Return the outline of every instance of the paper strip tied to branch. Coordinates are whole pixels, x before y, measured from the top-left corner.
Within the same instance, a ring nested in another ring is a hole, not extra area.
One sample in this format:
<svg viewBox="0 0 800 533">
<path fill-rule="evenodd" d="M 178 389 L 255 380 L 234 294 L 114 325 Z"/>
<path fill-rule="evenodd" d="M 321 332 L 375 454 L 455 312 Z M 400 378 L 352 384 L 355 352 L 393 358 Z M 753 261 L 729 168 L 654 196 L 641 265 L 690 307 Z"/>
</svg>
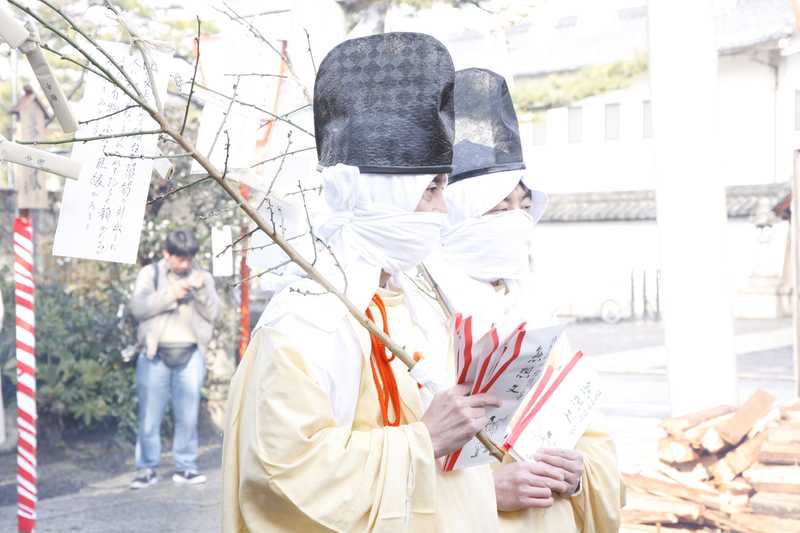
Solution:
<svg viewBox="0 0 800 533">
<path fill-rule="evenodd" d="M 25 54 L 36 77 L 49 102 L 60 125 L 65 133 L 75 132 L 78 128 L 78 124 L 70 109 L 68 101 L 47 62 L 39 45 L 40 39 L 37 31 L 32 22 L 28 22 L 24 27 L 4 6 L 0 6 L 0 35 L 12 48 L 17 48 Z"/>
<path fill-rule="evenodd" d="M 0 135 L 0 161 L 5 161 L 48 172 L 72 179 L 77 180 L 81 170 L 81 163 L 63 156 L 29 146 L 25 145 L 21 145 L 10 141 Z"/>
</svg>

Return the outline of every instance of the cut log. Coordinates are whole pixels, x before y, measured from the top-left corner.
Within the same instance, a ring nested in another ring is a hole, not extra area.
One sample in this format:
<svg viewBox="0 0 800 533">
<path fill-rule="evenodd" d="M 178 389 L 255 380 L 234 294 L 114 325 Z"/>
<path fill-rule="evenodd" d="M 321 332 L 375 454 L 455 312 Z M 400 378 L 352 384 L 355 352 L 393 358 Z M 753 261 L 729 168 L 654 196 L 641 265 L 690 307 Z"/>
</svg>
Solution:
<svg viewBox="0 0 800 533">
<path fill-rule="evenodd" d="M 719 491 L 711 485 L 700 480 L 698 480 L 692 477 L 692 471 L 688 472 L 684 472 L 663 463 L 658 466 L 658 471 L 666 476 L 671 480 L 684 486 L 702 491 L 712 495 L 719 494 Z"/>
<path fill-rule="evenodd" d="M 786 444 L 770 442 L 766 442 L 761 448 L 758 457 L 759 462 L 769 464 L 800 465 L 800 443 L 790 443 Z"/>
<path fill-rule="evenodd" d="M 783 419 L 788 420 L 794 422 L 800 422 L 800 400 L 795 402 L 781 407 L 781 415 Z"/>
<path fill-rule="evenodd" d="M 692 427 L 683 432 L 683 439 L 688 440 L 695 449 L 702 449 L 702 439 L 708 429 L 717 425 L 733 417 L 734 412 L 730 412 Z"/>
<path fill-rule="evenodd" d="M 729 413 L 733 413 L 736 409 L 731 406 L 718 406 L 683 416 L 668 418 L 659 425 L 670 434 L 678 437 L 682 437 L 682 432 L 690 428 L 698 425 L 702 423 Z"/>
<path fill-rule="evenodd" d="M 623 474 L 622 477 L 627 486 L 634 487 L 647 492 L 684 499 L 692 501 L 701 501 L 703 497 L 718 495 L 718 492 L 711 488 L 705 489 L 701 489 L 689 487 L 669 481 L 664 481 L 639 474 Z"/>
<path fill-rule="evenodd" d="M 623 508 L 621 512 L 622 522 L 626 524 L 675 524 L 679 522 L 678 516 L 669 511 L 655 511 Z"/>
<path fill-rule="evenodd" d="M 785 518 L 800 519 L 800 498 L 795 494 L 789 494 L 765 492 L 758 492 L 752 496 L 750 503 L 750 507 L 754 513 L 770 515 Z"/>
<path fill-rule="evenodd" d="M 674 437 L 665 437 L 660 440 L 658 445 L 659 453 L 659 458 L 663 461 L 670 463 L 686 463 L 698 461 L 699 457 L 688 441 L 675 439 Z"/>
<path fill-rule="evenodd" d="M 742 475 L 751 486 L 758 492 L 776 492 L 783 493 L 800 494 L 800 468 L 793 466 L 770 466 L 756 465 L 745 471 Z"/>
<path fill-rule="evenodd" d="M 727 445 L 726 441 L 724 440 L 716 427 L 712 426 L 705 431 L 701 439 L 701 447 L 709 452 L 714 453 L 722 451 Z"/>
<path fill-rule="evenodd" d="M 723 440 L 732 445 L 738 444 L 750 431 L 759 419 L 767 415 L 770 411 L 775 400 L 774 396 L 762 390 L 757 390 L 736 412 L 732 418 L 715 427 L 716 431 Z"/>
<path fill-rule="evenodd" d="M 790 444 L 795 443 L 800 444 L 800 424 L 788 424 L 784 422 L 782 425 L 770 430 L 770 434 L 768 440 L 770 443 L 783 444 Z"/>
<path fill-rule="evenodd" d="M 717 484 L 727 484 L 731 482 L 740 474 L 746 470 L 752 465 L 757 462 L 760 450 L 766 440 L 767 432 L 763 432 L 754 438 L 746 441 L 740 446 L 732 450 L 716 463 L 709 466 L 708 469 Z"/>
<path fill-rule="evenodd" d="M 734 530 L 756 533 L 796 533 L 800 532 L 800 521 L 786 518 L 777 518 L 773 516 L 761 514 L 741 513 L 729 515 L 729 523 L 732 525 Z"/>
<path fill-rule="evenodd" d="M 649 494 L 632 491 L 626 494 L 626 501 L 625 510 L 632 512 L 638 512 L 643 517 L 645 513 L 660 514 L 662 513 L 674 515 L 678 518 L 678 521 L 687 521 L 692 522 L 698 520 L 703 509 L 702 505 L 694 502 L 682 500 L 678 498 L 666 497 L 659 497 Z"/>
<path fill-rule="evenodd" d="M 747 509 L 753 489 L 747 482 L 740 477 L 739 477 L 728 483 L 720 485 L 719 489 L 721 494 L 719 499 L 720 505 L 719 509 L 730 513 L 741 512 Z"/>
</svg>

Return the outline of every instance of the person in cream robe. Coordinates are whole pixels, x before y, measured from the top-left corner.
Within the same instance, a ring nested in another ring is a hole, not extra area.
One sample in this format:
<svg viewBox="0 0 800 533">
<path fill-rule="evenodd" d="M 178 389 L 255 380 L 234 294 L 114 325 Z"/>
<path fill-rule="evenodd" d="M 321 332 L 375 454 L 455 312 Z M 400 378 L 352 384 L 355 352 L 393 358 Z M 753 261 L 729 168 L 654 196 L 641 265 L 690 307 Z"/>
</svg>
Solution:
<svg viewBox="0 0 800 533">
<path fill-rule="evenodd" d="M 424 263 L 449 308 L 466 316 L 472 315 L 475 332 L 482 331 L 505 318 L 519 318 L 533 324 L 549 322 L 535 291 L 530 267 L 531 233 L 547 204 L 547 195 L 532 188 L 525 173 L 516 117 L 506 84 L 502 77 L 490 71 L 479 69 L 467 69 L 456 74 L 456 143 L 454 149 L 454 167 L 446 192 L 450 226 L 444 231 L 442 248 Z M 510 461 L 494 467 L 496 493 L 502 532 L 617 532 L 620 522 L 620 510 L 624 496 L 617 464 L 615 447 L 599 415 L 595 416 L 574 450 L 541 450 L 535 464 L 514 464 Z M 563 336 L 551 354 L 552 362 L 568 360 L 574 354 Z M 544 496 L 532 489 L 546 487 L 549 492 Z"/>
<path fill-rule="evenodd" d="M 350 316 L 341 302 L 295 267 L 284 273 L 285 286 L 274 295 L 260 319 L 230 387 L 223 452 L 223 531 L 227 533 L 352 531 L 489 532 L 499 528 L 492 472 L 487 466 L 445 474 L 436 462 L 464 444 L 486 423 L 485 408 L 498 402 L 487 395 L 469 397 L 463 387 L 449 387 L 434 395 L 421 388 L 402 363 Z M 433 323 L 421 325 L 409 311 L 403 288 L 391 285 L 390 276 L 416 267 L 438 243 L 445 222 L 444 175 L 451 170 L 453 119 L 452 99 L 453 63 L 441 43 L 423 34 L 392 33 L 350 40 L 338 46 L 321 62 L 315 87 L 315 130 L 327 211 L 314 226 L 314 238 L 322 244 L 314 255 L 315 267 L 403 347 L 431 362 L 430 368 L 445 368 L 450 357 L 446 329 Z M 413 89 L 414 99 L 402 96 Z"/>
</svg>

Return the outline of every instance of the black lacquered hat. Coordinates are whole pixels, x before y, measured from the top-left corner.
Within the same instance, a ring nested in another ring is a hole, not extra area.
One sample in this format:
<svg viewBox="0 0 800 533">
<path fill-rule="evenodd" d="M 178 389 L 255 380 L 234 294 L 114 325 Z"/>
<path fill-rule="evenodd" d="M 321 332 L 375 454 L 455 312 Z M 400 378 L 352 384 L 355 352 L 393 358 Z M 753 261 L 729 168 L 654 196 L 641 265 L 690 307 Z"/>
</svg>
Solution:
<svg viewBox="0 0 800 533">
<path fill-rule="evenodd" d="M 340 163 L 359 167 L 361 172 L 388 174 L 429 174 L 448 173 L 452 172 L 454 121 L 453 89 L 454 85 L 454 67 L 449 53 L 442 43 L 428 35 L 417 33 L 387 33 L 349 40 L 337 45 L 320 64 L 314 90 L 314 114 L 317 151 L 320 165 L 327 167 Z"/>
<path fill-rule="evenodd" d="M 505 78 L 496 73 L 485 69 L 471 68 L 456 72 L 455 93 L 456 130 L 454 149 L 453 170 L 448 180 L 451 184 L 469 177 L 525 168 L 517 118 Z"/>
</svg>

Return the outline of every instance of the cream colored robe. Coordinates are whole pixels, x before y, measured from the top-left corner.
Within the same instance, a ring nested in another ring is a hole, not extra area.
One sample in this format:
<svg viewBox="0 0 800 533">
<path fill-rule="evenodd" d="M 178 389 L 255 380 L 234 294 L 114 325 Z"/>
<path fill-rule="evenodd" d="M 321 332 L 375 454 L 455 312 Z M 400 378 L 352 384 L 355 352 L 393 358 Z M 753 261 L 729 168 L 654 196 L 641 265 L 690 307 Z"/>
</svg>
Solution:
<svg viewBox="0 0 800 533">
<path fill-rule="evenodd" d="M 248 532 L 395 531 L 432 532 L 496 531 L 498 526 L 493 481 L 488 466 L 452 473 L 441 473 L 435 462 L 429 433 L 423 423 L 420 390 L 399 360 L 392 363 L 402 401 L 402 418 L 400 427 L 383 427 L 369 363 L 369 338 L 362 326 L 354 325 L 363 354 L 329 353 L 330 357 L 363 357 L 359 396 L 352 428 L 336 426 L 327 394 L 313 378 L 291 338 L 270 327 L 262 327 L 254 335 L 247 352 L 232 381 L 228 405 L 223 458 L 223 532 L 230 533 Z M 384 293 L 391 335 L 411 352 L 417 351 L 413 341 L 420 336 L 411 323 L 401 295 Z M 373 314 L 380 324 L 380 314 L 373 308 Z"/>
<path fill-rule="evenodd" d="M 570 533 L 616 533 L 620 526 L 620 510 L 624 500 L 624 491 L 617 466 L 616 451 L 613 442 L 607 433 L 599 428 L 587 429 L 575 448 L 583 454 L 585 470 L 581 482 L 581 487 L 577 494 L 571 497 L 556 496 L 552 507 L 545 509 L 531 509 L 513 512 L 500 512 L 500 531 L 504 533 L 528 533 L 537 532 Z"/>
<path fill-rule="evenodd" d="M 500 512 L 500 532 L 505 533 L 555 532 L 562 533 L 615 533 L 619 530 L 621 518 L 620 510 L 624 502 L 624 490 L 618 468 L 615 444 L 606 430 L 602 415 L 596 414 L 576 446 L 576 450 L 583 455 L 584 470 L 579 491 L 571 497 L 555 496 L 553 506 L 546 509 L 531 509 L 514 512 Z M 567 339 L 563 337 L 554 348 L 551 358 L 562 361 L 569 359 L 574 353 Z M 498 297 L 503 298 L 507 309 L 520 304 L 501 284 L 497 291 Z"/>
</svg>

